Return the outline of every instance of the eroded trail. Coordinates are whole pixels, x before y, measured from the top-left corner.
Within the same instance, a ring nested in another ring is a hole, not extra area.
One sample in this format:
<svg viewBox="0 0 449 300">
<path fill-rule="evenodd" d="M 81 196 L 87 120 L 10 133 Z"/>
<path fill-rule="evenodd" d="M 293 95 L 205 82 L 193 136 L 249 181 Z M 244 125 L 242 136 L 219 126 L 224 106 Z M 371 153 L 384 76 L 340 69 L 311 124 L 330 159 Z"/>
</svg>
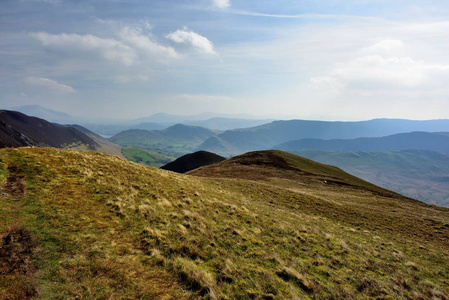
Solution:
<svg viewBox="0 0 449 300">
<path fill-rule="evenodd" d="M 10 165 L 8 168 L 8 174 L 4 181 L 0 187 L 0 194 L 3 198 L 7 198 L 11 200 L 17 201 L 21 199 L 25 196 L 26 190 L 25 177 L 24 173 L 21 169 L 14 165 Z"/>
<path fill-rule="evenodd" d="M 32 283 L 36 269 L 32 261 L 35 250 L 35 241 L 30 231 L 20 227 L 16 228 L 12 228 L 0 235 L 0 276 L 5 282 L 9 282 L 9 286 L 4 289 L 0 294 L 0 298 L 5 299 L 28 299 L 38 294 Z"/>
<path fill-rule="evenodd" d="M 36 250 L 36 246 L 35 239 L 30 231 L 24 228 L 20 222 L 18 201 L 24 197 L 26 192 L 25 175 L 21 169 L 14 165 L 10 165 L 7 169 L 7 175 L 0 186 L 0 197 L 8 204 L 3 206 L 3 210 L 7 211 L 10 218 L 14 220 L 14 225 L 5 226 L 2 223 L 2 231 L 0 231 L 0 276 L 2 283 L 0 298 L 5 299 L 30 299 L 38 293 L 32 283 L 36 269 L 32 261 Z"/>
</svg>

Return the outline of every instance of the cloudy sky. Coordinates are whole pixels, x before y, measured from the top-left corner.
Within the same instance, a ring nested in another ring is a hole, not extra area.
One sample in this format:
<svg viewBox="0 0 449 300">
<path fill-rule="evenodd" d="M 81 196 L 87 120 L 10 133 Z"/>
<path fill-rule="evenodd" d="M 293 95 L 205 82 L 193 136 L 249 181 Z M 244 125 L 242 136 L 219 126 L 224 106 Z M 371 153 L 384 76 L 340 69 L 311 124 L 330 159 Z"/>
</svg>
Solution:
<svg viewBox="0 0 449 300">
<path fill-rule="evenodd" d="M 0 105 L 6 107 L 35 104 L 77 115 L 122 118 L 137 118 L 160 112 L 179 114 L 193 114 L 207 111 L 234 114 L 272 115 L 310 119 L 337 120 L 361 120 L 381 117 L 419 119 L 449 118 L 449 1 L 373 0 L 165 0 L 0 0 Z"/>
</svg>

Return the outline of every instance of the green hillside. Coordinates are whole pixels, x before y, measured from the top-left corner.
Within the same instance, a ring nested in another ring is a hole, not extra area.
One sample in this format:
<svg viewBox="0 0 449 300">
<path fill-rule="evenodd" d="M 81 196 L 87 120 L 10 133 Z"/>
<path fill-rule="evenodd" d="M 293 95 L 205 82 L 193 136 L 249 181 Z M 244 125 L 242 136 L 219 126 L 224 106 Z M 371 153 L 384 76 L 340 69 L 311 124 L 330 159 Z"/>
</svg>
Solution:
<svg viewBox="0 0 449 300">
<path fill-rule="evenodd" d="M 128 147 L 122 147 L 122 152 L 123 156 L 130 161 L 136 162 L 155 167 L 160 167 L 176 159 L 176 157 L 170 155 L 166 155 L 153 151 L 141 148 L 135 147 Z"/>
<path fill-rule="evenodd" d="M 205 128 L 178 124 L 162 130 L 152 130 L 132 129 L 121 132 L 110 138 L 110 140 L 123 146 L 132 146 L 142 148 L 165 155 L 170 155 L 178 157 L 191 152 L 200 144 L 210 137 L 217 135 L 219 132 Z"/>
<path fill-rule="evenodd" d="M 247 167 L 260 174 L 248 180 L 239 178 L 240 170 L 223 177 L 216 168 L 214 178 L 178 174 L 125 161 L 119 158 L 98 153 L 42 148 L 0 149 L 2 189 L 0 195 L 0 276 L 0 298 L 11 299 L 259 299 L 388 299 L 394 298 L 417 299 L 449 299 L 449 210 L 424 204 L 381 189 L 348 175 L 340 170 L 280 152 L 254 153 L 227 161 L 240 167 L 241 172 Z"/>
</svg>

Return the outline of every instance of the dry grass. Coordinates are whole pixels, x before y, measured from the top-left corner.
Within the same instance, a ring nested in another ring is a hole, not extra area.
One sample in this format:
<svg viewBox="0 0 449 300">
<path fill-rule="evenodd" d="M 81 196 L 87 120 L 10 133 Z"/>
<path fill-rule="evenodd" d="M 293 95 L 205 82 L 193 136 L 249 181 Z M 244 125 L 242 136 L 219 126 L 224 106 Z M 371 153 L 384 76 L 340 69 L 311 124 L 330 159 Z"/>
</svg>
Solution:
<svg viewBox="0 0 449 300">
<path fill-rule="evenodd" d="M 27 194 L 19 201 L 1 198 L 0 220 L 5 217 L 0 229 L 4 232 L 9 224 L 17 222 L 32 233 L 41 252 L 33 254 L 34 265 L 38 271 L 33 283 L 39 299 L 73 298 L 98 299 L 177 299 L 197 297 L 224 299 L 246 299 L 371 298 L 446 299 L 449 292 L 449 255 L 446 226 L 449 222 L 448 210 L 431 207 L 360 185 L 325 185 L 319 180 L 307 184 L 284 177 L 262 182 L 237 179 L 214 179 L 180 175 L 127 162 L 117 158 L 95 153 L 48 149 L 0 150 L 0 158 L 6 166 L 16 165 L 26 176 Z M 258 173 L 271 172 L 264 167 Z M 9 218 L 12 209 L 17 217 Z"/>
</svg>

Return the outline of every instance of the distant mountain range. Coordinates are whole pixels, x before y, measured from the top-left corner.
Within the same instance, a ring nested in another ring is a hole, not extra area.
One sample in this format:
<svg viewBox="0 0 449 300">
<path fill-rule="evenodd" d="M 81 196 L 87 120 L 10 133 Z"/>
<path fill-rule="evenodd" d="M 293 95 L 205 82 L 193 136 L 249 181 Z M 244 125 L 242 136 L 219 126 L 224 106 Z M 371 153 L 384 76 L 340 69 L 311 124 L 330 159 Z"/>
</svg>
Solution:
<svg viewBox="0 0 449 300">
<path fill-rule="evenodd" d="M 64 112 L 51 109 L 38 105 L 26 105 L 12 108 L 10 110 L 18 111 L 30 116 L 38 117 L 48 121 L 63 124 L 70 124 L 77 123 L 102 136 L 110 137 L 122 131 L 133 129 L 156 130 L 161 130 L 177 124 L 203 127 L 216 130 L 227 130 L 257 126 L 262 124 L 269 123 L 275 119 L 243 114 L 230 114 L 208 113 L 203 113 L 191 115 L 177 115 L 165 113 L 157 113 L 150 116 L 136 119 L 117 121 L 112 121 L 84 118 L 72 116 Z"/>
<path fill-rule="evenodd" d="M 123 146 L 136 146 L 166 154 L 171 154 L 180 156 L 190 152 L 205 140 L 212 136 L 218 135 L 219 131 L 211 130 L 206 128 L 194 126 L 189 126 L 181 124 L 178 124 L 162 130 L 150 130 L 132 129 L 124 131 L 108 139 Z"/>
<path fill-rule="evenodd" d="M 286 142 L 273 147 L 276 149 L 287 151 L 321 150 L 326 151 L 369 151 L 373 152 L 378 151 L 394 151 L 414 149 L 428 150 L 445 153 L 449 153 L 449 132 L 430 133 L 428 132 L 413 132 L 409 133 L 402 133 L 384 137 L 372 138 L 361 138 L 344 140 L 340 139 L 331 140 L 313 139 L 305 139 Z"/>
<path fill-rule="evenodd" d="M 192 126 L 202 127 L 214 130 L 219 130 L 221 131 L 239 128 L 244 128 L 256 126 L 274 121 L 270 119 L 262 119 L 258 120 L 248 119 L 241 119 L 217 117 L 203 120 L 185 120 L 178 122 L 173 122 L 161 121 L 160 123 L 147 121 L 143 122 L 138 122 L 132 121 L 124 123 L 112 124 L 101 124 L 83 123 L 83 125 L 93 131 L 106 137 L 110 137 L 124 131 L 132 129 L 155 130 L 162 130 L 177 124 Z"/>
<path fill-rule="evenodd" d="M 187 124 L 190 122 L 204 121 L 212 119 L 251 120 L 257 121 L 258 120 L 269 120 L 269 118 L 246 114 L 227 114 L 208 112 L 196 114 L 188 115 L 178 115 L 166 113 L 157 113 L 150 116 L 136 119 L 133 122 L 137 124 L 139 123 L 148 122 L 163 124 L 171 123 L 172 124 L 180 123 Z M 194 123 L 189 125 L 195 125 Z"/>
<path fill-rule="evenodd" d="M 128 125 L 129 129 L 161 130 L 177 124 L 180 124 L 192 126 L 202 127 L 214 130 L 229 130 L 239 128 L 243 128 L 252 127 L 268 123 L 274 121 L 271 119 L 240 119 L 230 118 L 216 117 L 212 118 L 203 120 L 186 120 L 178 122 L 162 122 L 158 123 L 154 122 L 146 122 L 140 123 L 136 125 Z"/>
<path fill-rule="evenodd" d="M 257 126 L 268 123 L 273 121 L 273 119 L 240 119 L 232 118 L 216 117 L 205 120 L 193 121 L 185 121 L 183 124 L 203 127 L 211 129 L 220 130 L 230 130 L 238 128 L 245 128 Z"/>
<path fill-rule="evenodd" d="M 269 149 L 283 143 L 296 140 L 309 138 L 320 139 L 350 139 L 362 137 L 378 137 L 407 132 L 416 131 L 438 132 L 443 131 L 449 131 L 449 120 L 436 120 L 420 121 L 396 119 L 375 119 L 375 120 L 355 122 L 337 122 L 315 121 L 300 120 L 280 121 L 275 121 L 271 123 L 249 128 L 229 130 L 210 138 L 197 148 L 197 150 L 204 150 L 226 155 L 241 153 L 254 150 Z"/>
</svg>

